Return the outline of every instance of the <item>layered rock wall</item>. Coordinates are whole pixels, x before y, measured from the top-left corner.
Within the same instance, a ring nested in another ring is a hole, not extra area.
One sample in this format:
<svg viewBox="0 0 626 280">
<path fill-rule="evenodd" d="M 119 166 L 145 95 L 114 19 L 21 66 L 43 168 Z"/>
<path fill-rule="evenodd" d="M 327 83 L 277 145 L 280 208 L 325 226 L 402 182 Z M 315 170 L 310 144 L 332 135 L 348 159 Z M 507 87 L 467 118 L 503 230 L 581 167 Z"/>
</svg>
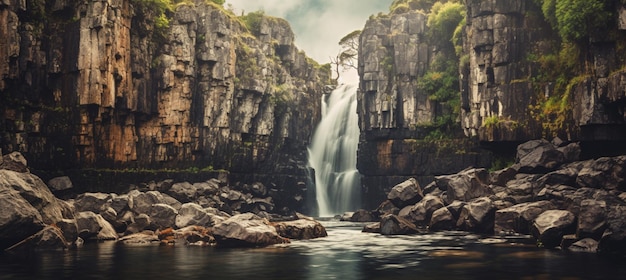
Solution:
<svg viewBox="0 0 626 280">
<path fill-rule="evenodd" d="M 267 173 L 292 174 L 303 177 L 308 141 L 319 116 L 319 101 L 325 84 L 329 82 L 329 72 L 310 60 L 293 45 L 294 35 L 286 21 L 268 17 L 261 19 L 259 35 L 250 33 L 243 22 L 222 8 L 206 1 L 196 1 L 194 5 L 179 5 L 169 15 L 169 26 L 158 30 L 154 22 L 157 14 L 139 1 L 102 0 L 94 1 L 58 1 L 3 1 L 0 5 L 0 88 L 0 95 L 3 101 L 0 105 L 1 148 L 6 152 L 21 151 L 29 160 L 34 169 L 63 169 L 83 167 L 104 168 L 172 168 L 225 169 L 252 180 Z"/>
</svg>

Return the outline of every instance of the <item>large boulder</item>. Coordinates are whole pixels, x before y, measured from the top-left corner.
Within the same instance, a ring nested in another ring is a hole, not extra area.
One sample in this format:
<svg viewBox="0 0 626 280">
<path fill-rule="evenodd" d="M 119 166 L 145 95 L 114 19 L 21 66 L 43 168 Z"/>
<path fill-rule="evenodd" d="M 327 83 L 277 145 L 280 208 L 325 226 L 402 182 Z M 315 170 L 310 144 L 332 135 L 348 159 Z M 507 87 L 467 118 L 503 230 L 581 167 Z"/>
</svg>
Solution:
<svg viewBox="0 0 626 280">
<path fill-rule="evenodd" d="M 48 224 L 52 224 L 64 218 L 63 215 L 64 210 L 58 199 L 53 195 L 43 181 L 37 176 L 30 173 L 23 173 L 7 170 L 0 170 L 0 190 L 12 189 L 18 192 L 19 196 L 23 198 L 39 212 L 44 223 Z"/>
<path fill-rule="evenodd" d="M 269 221 L 252 213 L 245 213 L 236 215 L 224 221 L 217 224 L 213 227 L 213 233 L 219 246 L 234 247 L 264 246 L 290 242 L 278 234 L 275 227 L 271 225 Z"/>
<path fill-rule="evenodd" d="M 612 190 L 618 189 L 622 191 L 626 191 L 626 156 L 620 156 L 618 157 L 606 157 L 600 158 L 594 161 L 589 161 L 578 173 L 576 180 L 577 185 L 580 187 L 585 187 Z"/>
<path fill-rule="evenodd" d="M 161 203 L 163 200 L 163 196 L 160 192 L 154 191 L 149 191 L 144 193 L 137 191 L 132 191 L 127 195 L 129 196 L 128 205 L 130 210 L 137 214 L 150 214 L 151 209 L 153 204 Z"/>
<path fill-rule="evenodd" d="M 515 205 L 501 210 L 497 210 L 495 214 L 494 231 L 496 233 L 512 234 L 515 233 L 526 234 L 530 233 L 530 229 L 532 222 L 544 211 L 556 209 L 555 205 L 549 201 L 539 201 L 537 202 L 529 202 Z"/>
<path fill-rule="evenodd" d="M 112 196 L 110 194 L 100 193 L 84 193 L 77 196 L 75 200 L 75 207 L 78 212 L 90 211 L 95 213 L 99 213 L 106 210 L 109 207 Z"/>
<path fill-rule="evenodd" d="M 517 151 L 515 167 L 521 173 L 528 173 L 533 174 L 542 173 L 546 173 L 554 170 L 566 162 L 564 154 L 551 143 L 544 139 L 541 140 L 533 140 L 522 144 L 517 147 Z"/>
<path fill-rule="evenodd" d="M 52 192 L 56 192 L 65 191 L 73 188 L 73 185 L 71 179 L 67 176 L 62 176 L 60 177 L 56 177 L 48 181 L 48 186 Z"/>
<path fill-rule="evenodd" d="M 626 206 L 621 205 L 617 206 L 613 206 L 609 207 L 606 216 L 606 222 L 607 226 L 598 244 L 598 249 L 601 253 L 610 254 L 617 254 L 622 255 L 626 250 Z"/>
<path fill-rule="evenodd" d="M 413 223 L 417 226 L 425 226 L 429 224 L 432 215 L 436 210 L 445 206 L 443 200 L 439 197 L 430 195 L 426 195 L 422 200 L 414 205 L 405 207 L 397 215 Z"/>
<path fill-rule="evenodd" d="M 454 217 L 448 207 L 442 207 L 433 212 L 429 225 L 429 230 L 434 231 L 451 230 L 455 228 L 457 220 Z"/>
<path fill-rule="evenodd" d="M 586 199 L 581 201 L 579 214 L 578 214 L 576 235 L 578 239 L 591 238 L 599 240 L 604 232 L 607 225 L 606 220 L 607 203 L 605 201 L 592 199 Z"/>
<path fill-rule="evenodd" d="M 36 233 L 46 226 L 39 212 L 22 197 L 21 197 L 17 191 L 11 189 L 3 188 L 0 191 L 0 249 L 4 249 Z"/>
<path fill-rule="evenodd" d="M 43 250 L 57 250 L 68 249 L 70 243 L 67 242 L 64 237 L 63 234 L 59 228 L 52 226 L 48 226 L 43 229 L 35 234 L 12 246 L 6 250 L 10 252 L 22 251 Z"/>
<path fill-rule="evenodd" d="M 495 214 L 496 209 L 492 201 L 488 198 L 482 197 L 467 203 L 462 209 L 457 222 L 457 227 L 462 230 L 483 233 L 492 233 Z"/>
<path fill-rule="evenodd" d="M 396 215 L 389 214 L 382 217 L 380 223 L 380 233 L 384 235 L 401 235 L 418 233 L 420 232 L 413 223 Z"/>
<path fill-rule="evenodd" d="M 175 226 L 176 219 L 178 212 L 176 209 L 169 205 L 161 203 L 157 203 L 152 205 L 150 213 L 150 217 L 155 228 L 160 229 L 170 228 Z"/>
<path fill-rule="evenodd" d="M 423 194 L 418 182 L 415 178 L 411 178 L 393 187 L 387 196 L 387 199 L 391 201 L 396 207 L 401 208 L 414 204 L 418 202 L 423 198 Z"/>
<path fill-rule="evenodd" d="M 84 212 L 79 212 L 76 217 L 77 228 L 79 237 L 85 240 L 114 240 L 118 238 L 117 234 L 112 225 L 108 222 L 100 215 L 90 211 L 86 211 Z"/>
<path fill-rule="evenodd" d="M 349 220 L 349 221 L 354 222 L 374 222 L 379 220 L 372 212 L 364 209 L 359 209 L 353 213 Z"/>
<path fill-rule="evenodd" d="M 177 228 L 182 228 L 193 225 L 197 225 L 207 227 L 213 226 L 214 224 L 209 213 L 199 205 L 192 203 L 184 203 L 178 212 L 178 214 L 175 219 L 175 224 Z"/>
<path fill-rule="evenodd" d="M 295 239 L 312 239 L 322 237 L 327 237 L 327 232 L 323 225 L 317 221 L 310 219 L 299 219 L 292 221 L 287 221 L 274 223 L 274 227 L 275 227 L 279 235 L 286 238 Z"/>
<path fill-rule="evenodd" d="M 490 180 L 491 180 L 488 170 L 480 168 L 482 169 L 468 169 L 456 174 L 439 176 L 435 177 L 435 181 L 440 189 L 446 190 L 446 201 L 448 204 L 456 200 L 468 202 L 476 198 L 487 196 L 493 194 L 493 192 L 489 186 Z"/>
<path fill-rule="evenodd" d="M 576 217 L 571 212 L 564 210 L 547 210 L 538 216 L 533 223 L 531 230 L 532 235 L 536 238 L 541 245 L 547 248 L 552 248 L 559 245 L 564 235 L 573 233 L 575 229 L 575 221 Z"/>
<path fill-rule="evenodd" d="M 176 183 L 172 185 L 172 186 L 166 193 L 179 201 L 183 203 L 193 202 L 198 197 L 197 192 L 197 188 L 189 182 L 179 182 L 181 183 Z"/>
</svg>

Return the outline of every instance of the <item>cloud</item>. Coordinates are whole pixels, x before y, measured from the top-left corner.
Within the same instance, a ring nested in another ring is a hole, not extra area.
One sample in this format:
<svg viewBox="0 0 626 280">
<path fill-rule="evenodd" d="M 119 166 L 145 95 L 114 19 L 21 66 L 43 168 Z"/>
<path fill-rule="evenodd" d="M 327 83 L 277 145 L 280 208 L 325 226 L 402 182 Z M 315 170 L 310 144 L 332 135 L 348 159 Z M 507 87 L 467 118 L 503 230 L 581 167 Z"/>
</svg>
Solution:
<svg viewBox="0 0 626 280">
<path fill-rule="evenodd" d="M 388 8 L 393 0 L 227 0 L 226 5 L 231 4 L 239 15 L 243 9 L 246 13 L 254 11 L 263 10 L 266 14 L 283 18 L 289 21 L 295 34 L 297 47 L 305 51 L 308 56 L 321 63 L 330 62 L 330 57 L 335 57 L 340 50 L 338 43 L 340 39 L 352 31 L 362 29 L 370 15 L 382 12 L 388 12 Z"/>
</svg>

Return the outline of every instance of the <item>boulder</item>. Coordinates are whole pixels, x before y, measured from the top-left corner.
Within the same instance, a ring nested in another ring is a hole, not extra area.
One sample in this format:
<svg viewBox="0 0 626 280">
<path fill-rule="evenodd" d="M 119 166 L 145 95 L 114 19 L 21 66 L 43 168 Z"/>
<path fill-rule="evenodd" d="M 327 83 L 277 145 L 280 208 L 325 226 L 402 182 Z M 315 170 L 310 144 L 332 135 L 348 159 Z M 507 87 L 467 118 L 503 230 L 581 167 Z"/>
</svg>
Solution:
<svg viewBox="0 0 626 280">
<path fill-rule="evenodd" d="M 381 233 L 381 231 L 380 222 L 374 222 L 376 223 L 372 223 L 366 224 L 362 230 L 362 232 L 369 233 Z"/>
<path fill-rule="evenodd" d="M 606 157 L 600 158 L 594 161 L 589 161 L 580 171 L 576 179 L 576 182 L 579 187 L 585 187 L 610 190 L 617 190 L 626 191 L 626 156 L 621 156 L 617 157 Z"/>
<path fill-rule="evenodd" d="M 370 211 L 363 209 L 359 209 L 353 213 L 349 220 L 349 221 L 354 222 L 373 222 L 378 221 L 377 217 Z"/>
<path fill-rule="evenodd" d="M 517 151 L 515 167 L 520 173 L 527 173 L 531 174 L 546 173 L 554 170 L 565 163 L 565 158 L 562 152 L 557 149 L 553 144 L 544 139 L 540 140 L 533 140 L 522 144 L 517 147 Z"/>
<path fill-rule="evenodd" d="M 451 230 L 455 228 L 457 219 L 455 219 L 448 207 L 442 207 L 433 212 L 429 225 L 429 231 L 436 231 Z"/>
<path fill-rule="evenodd" d="M 495 208 L 492 202 L 489 198 L 483 197 L 484 198 L 479 198 L 466 204 L 462 209 L 456 224 L 457 227 L 462 230 L 483 233 L 492 233 L 495 215 Z"/>
<path fill-rule="evenodd" d="M 600 240 L 598 246 L 598 251 L 604 254 L 615 254 L 622 255 L 626 250 L 626 206 L 622 205 L 608 207 L 606 217 L 606 221 L 607 227 Z"/>
<path fill-rule="evenodd" d="M 174 183 L 171 187 L 166 193 L 182 203 L 194 202 L 197 197 L 197 189 L 191 183 L 187 182 L 181 182 L 179 183 Z"/>
<path fill-rule="evenodd" d="M 185 244 L 185 245 L 204 246 L 213 245 L 216 243 L 215 239 L 211 234 L 210 228 L 199 226 L 188 226 L 190 227 L 181 228 L 175 232 L 177 239 L 183 239 Z"/>
<path fill-rule="evenodd" d="M 598 251 L 598 243 L 599 242 L 594 239 L 590 238 L 584 238 L 574 243 L 566 249 L 570 251 L 577 252 L 585 252 L 594 253 Z"/>
<path fill-rule="evenodd" d="M 581 148 L 579 143 L 570 143 L 564 146 L 557 146 L 557 150 L 558 150 L 563 154 L 565 163 L 566 162 L 574 162 L 580 160 Z"/>
<path fill-rule="evenodd" d="M 490 178 L 488 171 L 482 168 L 480 169 L 468 169 L 456 174 L 439 176 L 435 177 L 435 181 L 440 188 L 446 190 L 446 203 L 450 203 L 455 200 L 466 201 L 464 202 L 470 201 L 476 198 L 492 195 L 493 192 L 489 186 Z"/>
<path fill-rule="evenodd" d="M 381 217 L 387 214 L 392 214 L 396 215 L 399 213 L 400 209 L 394 205 L 389 199 L 385 200 L 373 211 L 377 217 Z"/>
<path fill-rule="evenodd" d="M 575 229 L 575 221 L 576 217 L 571 212 L 564 210 L 547 210 L 538 216 L 532 224 L 531 232 L 541 245 L 547 248 L 552 248 L 559 245 L 564 235 L 573 233 Z"/>
<path fill-rule="evenodd" d="M 144 231 L 142 232 L 130 234 L 120 238 L 117 242 L 118 244 L 138 246 L 157 245 L 161 242 L 157 235 L 153 232 L 149 231 Z"/>
<path fill-rule="evenodd" d="M 4 188 L 0 188 L 0 249 L 4 249 L 38 232 L 44 228 L 45 224 L 39 212 L 15 190 Z"/>
<path fill-rule="evenodd" d="M 62 176 L 60 177 L 56 177 L 48 181 L 48 186 L 52 192 L 56 192 L 65 191 L 73 188 L 73 186 L 72 182 L 68 176 Z"/>
<path fill-rule="evenodd" d="M 129 206 L 129 198 L 128 194 L 121 194 L 123 195 L 119 195 L 113 196 L 109 204 L 112 209 L 117 213 L 121 213 L 125 211 L 130 209 Z"/>
<path fill-rule="evenodd" d="M 64 238 L 67 242 L 75 242 L 78 238 L 78 228 L 77 223 L 75 219 L 64 219 L 62 220 L 57 222 L 56 225 L 61 231 Z"/>
<path fill-rule="evenodd" d="M 100 215 L 90 211 L 86 211 L 84 212 L 79 212 L 76 218 L 77 228 L 79 237 L 85 240 L 114 240 L 118 238 L 117 234 L 112 225 L 108 222 Z"/>
<path fill-rule="evenodd" d="M 418 182 L 415 178 L 411 178 L 393 187 L 387 196 L 387 199 L 391 201 L 396 207 L 401 208 L 414 204 L 418 202 L 423 198 L 423 194 Z"/>
<path fill-rule="evenodd" d="M 326 237 L 327 233 L 325 228 L 322 224 L 317 221 L 309 219 L 300 219 L 292 221 L 278 222 L 273 224 L 277 231 L 280 236 L 291 239 L 312 239 L 322 237 Z"/>
<path fill-rule="evenodd" d="M 80 212 L 90 211 L 98 214 L 103 211 L 104 211 L 109 207 L 112 197 L 110 194 L 100 193 L 84 193 L 77 196 L 75 200 L 75 206 L 77 211 Z"/>
<path fill-rule="evenodd" d="M 212 181 L 205 181 L 207 182 L 203 182 L 195 183 L 192 185 L 196 190 L 197 195 L 200 196 L 211 196 L 217 194 L 219 191 L 219 185 L 216 183 Z"/>
<path fill-rule="evenodd" d="M 161 229 L 173 227 L 175 226 L 176 218 L 179 212 L 171 206 L 166 204 L 161 203 L 157 203 L 152 205 L 151 210 L 149 215 L 152 221 L 152 223 L 156 229 Z"/>
<path fill-rule="evenodd" d="M 431 217 L 433 212 L 440 208 L 444 207 L 444 203 L 442 199 L 438 197 L 430 195 L 426 195 L 422 200 L 414 205 L 405 207 L 399 212 L 398 216 L 407 220 L 411 222 L 417 226 L 425 226 L 429 224 Z"/>
<path fill-rule="evenodd" d="M 532 222 L 544 211 L 556 209 L 555 205 L 549 201 L 540 201 L 536 202 L 530 202 L 519 204 L 503 209 L 495 211 L 494 232 L 501 234 L 511 234 L 516 233 L 525 234 L 529 234 Z"/>
<path fill-rule="evenodd" d="M 2 156 L 2 160 L 0 163 L 0 170 L 8 170 L 21 173 L 28 173 L 29 170 L 27 166 L 27 161 L 21 153 L 17 152 L 12 152 L 12 153 Z"/>
<path fill-rule="evenodd" d="M 224 221 L 217 224 L 213 227 L 213 234 L 217 241 L 218 246 L 234 247 L 265 246 L 269 245 L 290 242 L 278 234 L 275 228 L 268 221 L 252 213 L 245 213 L 236 215 Z"/>
<path fill-rule="evenodd" d="M 390 214 L 381 217 L 380 224 L 380 233 L 384 235 L 401 235 L 419 233 L 420 231 L 416 228 L 414 224 L 396 215 Z"/>
<path fill-rule="evenodd" d="M 152 222 L 151 218 L 146 214 L 140 214 L 133 218 L 132 222 L 128 225 L 126 230 L 125 233 L 128 234 L 138 233 L 146 229 L 147 229 L 151 228 Z"/>
<path fill-rule="evenodd" d="M 606 217 L 607 205 L 605 201 L 592 199 L 586 199 L 581 201 L 580 206 L 580 211 L 578 215 L 576 235 L 578 239 L 591 238 L 598 240 L 601 238 L 607 225 L 606 222 Z"/>
<path fill-rule="evenodd" d="M 197 225 L 205 227 L 209 227 L 214 225 L 214 224 L 209 213 L 199 205 L 192 203 L 187 203 L 182 205 L 175 219 L 175 224 L 177 228 L 182 228 L 187 227 L 193 225 Z"/>
<path fill-rule="evenodd" d="M 54 195 L 50 191 L 43 181 L 37 176 L 30 173 L 23 173 L 7 170 L 0 170 L 0 190 L 7 190 L 12 189 L 17 191 L 18 195 L 23 198 L 33 207 L 39 212 L 44 223 L 48 224 L 52 224 L 64 218 L 63 215 L 64 207 Z"/>
<path fill-rule="evenodd" d="M 136 191 L 133 191 L 128 194 L 129 198 L 128 204 L 130 210 L 137 214 L 149 214 L 151 210 L 153 204 L 161 203 L 163 199 L 162 194 L 156 191 L 149 191 L 144 193 Z"/>
<path fill-rule="evenodd" d="M 48 226 L 43 229 L 35 234 L 6 249 L 6 251 L 13 252 L 21 251 L 44 250 L 59 250 L 68 249 L 70 243 L 67 242 L 64 237 L 63 234 L 59 228 L 52 226 Z"/>
</svg>

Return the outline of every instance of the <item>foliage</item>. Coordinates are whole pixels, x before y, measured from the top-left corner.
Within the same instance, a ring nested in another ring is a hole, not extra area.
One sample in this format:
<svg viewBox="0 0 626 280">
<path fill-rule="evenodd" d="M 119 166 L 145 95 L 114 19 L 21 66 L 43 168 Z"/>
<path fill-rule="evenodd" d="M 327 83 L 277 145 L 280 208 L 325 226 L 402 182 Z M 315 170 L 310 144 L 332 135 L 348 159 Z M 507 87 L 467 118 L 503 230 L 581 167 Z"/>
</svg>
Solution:
<svg viewBox="0 0 626 280">
<path fill-rule="evenodd" d="M 361 30 L 354 30 L 339 40 L 339 45 L 342 50 L 335 58 L 331 58 L 331 64 L 335 65 L 335 70 L 337 75 L 337 79 L 339 78 L 339 74 L 344 70 L 352 68 L 353 69 L 357 69 L 358 52 L 359 42 Z"/>
<path fill-rule="evenodd" d="M 607 27 L 612 18 L 610 10 L 612 1 L 596 0 L 536 0 L 541 6 L 545 19 L 560 36 L 564 41 L 580 41 L 588 37 L 595 31 Z"/>
<path fill-rule="evenodd" d="M 432 6 L 432 10 L 428 18 L 427 25 L 429 28 L 429 37 L 431 42 L 441 47 L 450 47 L 455 48 L 453 43 L 455 34 L 457 36 L 456 43 L 461 44 L 460 39 L 462 28 L 465 17 L 465 6 L 459 3 L 448 2 L 444 4 L 437 2 Z"/>
<path fill-rule="evenodd" d="M 265 17 L 265 12 L 262 10 L 260 10 L 255 12 L 251 12 L 241 17 L 241 18 L 246 26 L 250 32 L 257 36 L 260 34 L 261 25 L 264 17 Z"/>
<path fill-rule="evenodd" d="M 405 9 L 414 10 L 420 10 L 426 12 L 430 11 L 434 4 L 438 2 L 445 2 L 447 1 L 433 0 L 396 0 L 392 2 L 390 8 L 390 12 L 393 14 L 399 13 L 400 11 Z M 454 2 L 458 3 L 459 1 L 451 0 L 450 2 Z M 409 10 L 405 11 L 406 12 Z"/>
</svg>

